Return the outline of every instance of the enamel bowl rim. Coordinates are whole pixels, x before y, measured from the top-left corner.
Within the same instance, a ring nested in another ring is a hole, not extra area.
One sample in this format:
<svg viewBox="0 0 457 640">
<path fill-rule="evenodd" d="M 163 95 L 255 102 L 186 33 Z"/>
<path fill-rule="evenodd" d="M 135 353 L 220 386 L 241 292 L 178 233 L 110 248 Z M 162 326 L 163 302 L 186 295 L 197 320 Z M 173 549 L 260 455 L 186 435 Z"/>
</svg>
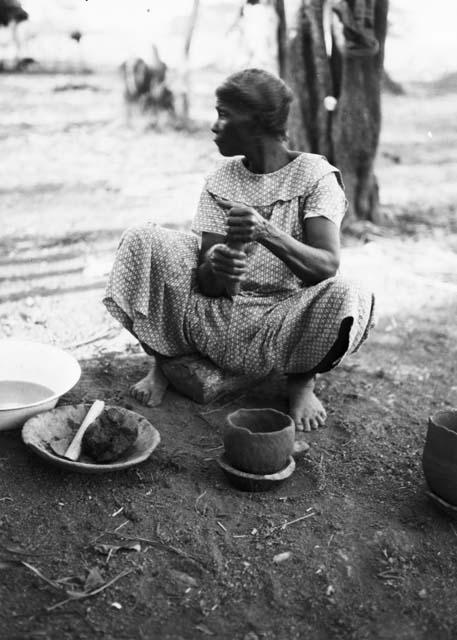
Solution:
<svg viewBox="0 0 457 640">
<path fill-rule="evenodd" d="M 77 359 L 68 351 L 52 344 L 32 340 L 11 338 L 2 338 L 0 341 L 0 355 L 3 345 L 14 347 L 15 346 L 20 348 L 27 347 L 33 348 L 35 346 L 54 353 L 59 353 L 61 357 L 68 360 L 74 370 L 74 374 L 71 377 L 71 383 L 67 383 L 62 389 L 50 395 L 45 398 L 32 403 L 24 404 L 17 407 L 0 407 L 0 414 L 4 413 L 20 411 L 36 407 L 50 402 L 56 400 L 69 391 L 77 384 L 81 376 L 81 367 Z M 14 379 L 11 381 L 24 382 L 32 382 L 22 378 L 20 379 Z"/>
</svg>

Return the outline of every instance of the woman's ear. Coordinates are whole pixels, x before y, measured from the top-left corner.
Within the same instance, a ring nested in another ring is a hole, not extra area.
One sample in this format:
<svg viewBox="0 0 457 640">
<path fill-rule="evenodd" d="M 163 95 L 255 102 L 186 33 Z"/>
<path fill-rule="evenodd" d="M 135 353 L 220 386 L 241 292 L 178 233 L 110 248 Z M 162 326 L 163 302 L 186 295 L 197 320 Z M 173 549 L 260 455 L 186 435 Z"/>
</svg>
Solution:
<svg viewBox="0 0 457 640">
<path fill-rule="evenodd" d="M 251 117 L 252 125 L 252 131 L 253 135 L 257 137 L 262 135 L 264 130 L 262 124 L 261 116 L 257 113 L 252 113 Z"/>
</svg>

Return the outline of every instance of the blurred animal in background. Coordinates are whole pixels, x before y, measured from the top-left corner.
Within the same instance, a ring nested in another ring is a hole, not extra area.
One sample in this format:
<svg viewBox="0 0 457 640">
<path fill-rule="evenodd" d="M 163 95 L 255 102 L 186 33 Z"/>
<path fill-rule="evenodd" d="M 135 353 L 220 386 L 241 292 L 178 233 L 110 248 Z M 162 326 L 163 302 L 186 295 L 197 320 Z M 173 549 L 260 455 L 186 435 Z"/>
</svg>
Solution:
<svg viewBox="0 0 457 640">
<path fill-rule="evenodd" d="M 83 35 L 81 31 L 79 30 L 74 30 L 69 33 L 70 39 L 74 40 L 77 44 L 79 44 L 81 40 Z"/>
<path fill-rule="evenodd" d="M 75 29 L 69 32 L 70 39 L 75 43 L 75 54 L 76 58 L 74 71 L 82 73 L 88 71 L 84 59 L 82 43 L 83 37 L 83 32 L 79 29 Z"/>
<path fill-rule="evenodd" d="M 0 0 L 0 27 L 8 27 L 11 31 L 11 37 L 16 49 L 15 60 L 18 65 L 21 60 L 21 40 L 19 36 L 18 29 L 19 24 L 28 20 L 29 15 L 22 7 L 18 0 Z"/>
<path fill-rule="evenodd" d="M 120 67 L 124 86 L 124 101 L 126 109 L 126 120 L 130 125 L 133 112 L 136 108 L 142 115 L 152 116 L 151 125 L 157 126 L 162 113 L 175 120 L 175 102 L 173 93 L 168 86 L 166 80 L 167 66 L 160 58 L 157 47 L 153 44 L 151 60 L 147 62 L 141 57 L 133 57 L 123 62 Z"/>
</svg>

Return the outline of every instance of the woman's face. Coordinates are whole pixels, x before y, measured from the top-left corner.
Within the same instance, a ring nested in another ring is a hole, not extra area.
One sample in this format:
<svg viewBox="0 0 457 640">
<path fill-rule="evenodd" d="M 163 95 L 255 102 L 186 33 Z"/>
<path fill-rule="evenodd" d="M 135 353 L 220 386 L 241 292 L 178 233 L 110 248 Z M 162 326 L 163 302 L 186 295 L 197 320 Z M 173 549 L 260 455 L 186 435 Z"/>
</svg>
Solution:
<svg viewBox="0 0 457 640">
<path fill-rule="evenodd" d="M 218 100 L 216 104 L 217 118 L 211 129 L 215 136 L 214 141 L 223 156 L 245 155 L 253 141 L 255 129 L 253 116 L 246 111 Z"/>
</svg>

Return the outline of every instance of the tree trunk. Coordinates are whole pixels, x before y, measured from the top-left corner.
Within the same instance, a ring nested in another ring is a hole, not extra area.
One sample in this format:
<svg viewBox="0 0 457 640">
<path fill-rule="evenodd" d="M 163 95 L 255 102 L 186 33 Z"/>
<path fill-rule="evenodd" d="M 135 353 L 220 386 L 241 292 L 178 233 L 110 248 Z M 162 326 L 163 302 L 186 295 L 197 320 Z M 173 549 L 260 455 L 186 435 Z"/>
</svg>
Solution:
<svg viewBox="0 0 457 640">
<path fill-rule="evenodd" d="M 287 70 L 287 61 L 288 51 L 287 38 L 286 15 L 285 11 L 284 0 L 274 0 L 274 7 L 278 16 L 278 27 L 277 31 L 278 49 L 278 64 L 279 74 L 281 77 L 285 77 Z"/>
<path fill-rule="evenodd" d="M 197 21 L 200 1 L 198 0 L 193 0 L 192 12 L 189 18 L 185 40 L 183 54 L 183 59 L 180 72 L 181 78 L 181 102 L 180 115 L 182 123 L 185 127 L 189 126 L 190 116 L 190 96 L 191 92 L 190 69 L 190 50 L 193 36 Z"/>
<path fill-rule="evenodd" d="M 324 155 L 341 170 L 345 184 L 349 207 L 347 222 L 353 217 L 378 222 L 378 186 L 374 171 L 374 162 L 378 145 L 381 122 L 381 90 L 385 41 L 387 26 L 388 0 L 333 0 L 333 27 L 331 33 L 324 34 L 324 5 L 332 0 L 301 0 L 293 16 L 287 15 L 289 36 L 287 67 L 284 71 L 284 77 L 294 89 L 297 97 L 292 107 L 290 126 L 290 141 L 295 148 Z M 331 110 L 335 103 L 328 96 L 334 96 L 337 101 L 335 110 Z M 332 46 L 331 54 L 327 48 L 330 40 Z"/>
</svg>

